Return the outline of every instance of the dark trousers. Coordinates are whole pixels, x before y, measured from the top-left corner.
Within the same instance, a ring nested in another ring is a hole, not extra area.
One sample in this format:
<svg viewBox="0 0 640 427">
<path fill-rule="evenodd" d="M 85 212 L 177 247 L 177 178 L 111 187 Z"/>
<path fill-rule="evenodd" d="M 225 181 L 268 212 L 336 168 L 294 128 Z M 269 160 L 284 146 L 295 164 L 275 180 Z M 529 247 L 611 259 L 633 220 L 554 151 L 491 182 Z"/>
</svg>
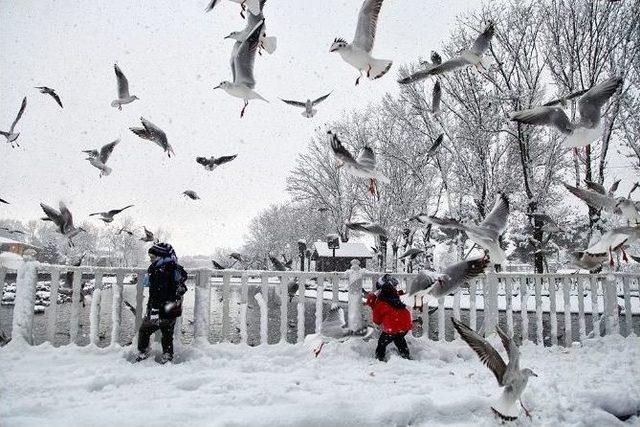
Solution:
<svg viewBox="0 0 640 427">
<path fill-rule="evenodd" d="M 386 347 L 393 341 L 401 357 L 409 359 L 410 357 L 409 349 L 407 343 L 405 339 L 406 332 L 391 334 L 383 332 L 379 337 L 378 344 L 376 350 L 376 358 L 379 360 L 384 361 L 386 351 Z"/>
<path fill-rule="evenodd" d="M 168 353 L 173 355 L 173 336 L 175 323 L 175 319 L 161 319 L 159 323 L 154 323 L 150 321 L 148 317 L 145 317 L 140 327 L 138 337 L 138 350 L 141 352 L 145 352 L 149 345 L 151 335 L 160 329 L 162 336 L 161 342 L 163 351 L 163 353 Z"/>
</svg>

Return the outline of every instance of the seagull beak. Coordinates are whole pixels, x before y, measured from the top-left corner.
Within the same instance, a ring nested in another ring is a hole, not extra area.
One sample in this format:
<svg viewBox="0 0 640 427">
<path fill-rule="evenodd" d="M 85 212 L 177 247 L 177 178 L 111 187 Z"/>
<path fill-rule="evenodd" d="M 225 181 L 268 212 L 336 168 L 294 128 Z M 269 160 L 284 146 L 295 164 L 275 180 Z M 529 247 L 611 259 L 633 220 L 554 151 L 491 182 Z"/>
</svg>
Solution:
<svg viewBox="0 0 640 427">
<path fill-rule="evenodd" d="M 338 49 L 336 48 L 332 48 L 334 47 L 330 48 L 330 52 L 333 52 Z"/>
<path fill-rule="evenodd" d="M 216 90 L 214 89 L 219 89 L 221 86 L 221 84 L 220 84 L 212 89 Z"/>
<path fill-rule="evenodd" d="M 228 35 L 224 37 L 224 39 L 228 39 L 231 38 L 231 35 Z"/>
</svg>

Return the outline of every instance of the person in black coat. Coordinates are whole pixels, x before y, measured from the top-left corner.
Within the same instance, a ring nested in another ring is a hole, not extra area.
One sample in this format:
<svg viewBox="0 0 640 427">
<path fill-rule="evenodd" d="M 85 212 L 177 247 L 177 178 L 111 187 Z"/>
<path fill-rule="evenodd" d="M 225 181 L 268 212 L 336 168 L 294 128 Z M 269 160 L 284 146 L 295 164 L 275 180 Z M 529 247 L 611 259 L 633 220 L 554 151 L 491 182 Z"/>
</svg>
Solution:
<svg viewBox="0 0 640 427">
<path fill-rule="evenodd" d="M 160 363 L 165 363 L 173 359 L 173 335 L 176 318 L 182 315 L 182 297 L 187 288 L 185 284 L 187 277 L 185 270 L 177 263 L 177 258 L 172 246 L 166 243 L 156 243 L 148 250 L 151 263 L 148 269 L 145 279 L 149 288 L 149 295 L 146 314 L 140 327 L 138 337 L 138 354 L 136 361 L 145 360 L 149 355 L 148 349 L 151 335 L 159 329 L 163 335 L 161 341 L 163 352 Z"/>
</svg>

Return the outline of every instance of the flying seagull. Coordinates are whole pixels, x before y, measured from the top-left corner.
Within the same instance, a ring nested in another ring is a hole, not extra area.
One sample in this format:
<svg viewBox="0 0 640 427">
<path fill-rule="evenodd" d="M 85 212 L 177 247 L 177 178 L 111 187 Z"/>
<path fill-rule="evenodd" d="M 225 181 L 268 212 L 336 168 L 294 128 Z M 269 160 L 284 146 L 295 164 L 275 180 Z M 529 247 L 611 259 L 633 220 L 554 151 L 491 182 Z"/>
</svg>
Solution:
<svg viewBox="0 0 640 427">
<path fill-rule="evenodd" d="M 602 131 L 600 127 L 602 108 L 612 95 L 616 92 L 623 81 L 619 76 L 604 81 L 585 92 L 578 101 L 578 109 L 580 113 L 580 121 L 576 123 L 572 122 L 562 108 L 554 105 L 550 106 L 540 106 L 525 110 L 514 112 L 511 116 L 512 121 L 539 126 L 549 126 L 555 128 L 568 137 L 563 143 L 565 147 L 582 147 L 590 144 L 600 136 Z"/>
<path fill-rule="evenodd" d="M 370 222 L 366 222 L 362 221 L 363 222 L 346 222 L 345 224 L 347 228 L 356 231 L 362 232 L 376 236 L 381 236 L 385 237 L 388 236 L 388 231 L 383 227 L 377 223 Z"/>
<path fill-rule="evenodd" d="M 244 104 L 240 116 L 243 117 L 246 108 L 250 100 L 255 99 L 259 99 L 268 102 L 266 99 L 253 90 L 256 84 L 253 71 L 256 53 L 258 49 L 260 36 L 264 23 L 263 19 L 252 31 L 246 39 L 241 42 L 237 41 L 233 47 L 230 64 L 233 78 L 233 82 L 223 81 L 213 89 L 221 88 L 230 95 L 244 100 Z"/>
<path fill-rule="evenodd" d="M 20 134 L 19 132 L 14 132 L 15 127 L 22 116 L 26 108 L 27 103 L 27 99 L 25 96 L 22 101 L 20 109 L 8 132 L 0 131 L 0 135 L 2 135 L 6 138 L 8 143 L 10 143 L 12 148 L 14 148 L 14 141 L 16 146 L 20 146 L 16 141 Z"/>
<path fill-rule="evenodd" d="M 110 210 L 106 212 L 93 213 L 88 216 L 94 216 L 98 215 L 102 216 L 99 219 L 106 223 L 110 223 L 114 221 L 114 216 L 129 208 L 135 206 L 133 205 L 128 205 L 123 208 L 119 209 Z M 125 229 L 120 229 L 123 230 Z"/>
<path fill-rule="evenodd" d="M 354 84 L 358 85 L 363 72 L 366 73 L 367 78 L 373 80 L 384 76 L 388 71 L 392 65 L 392 60 L 382 60 L 376 59 L 371 56 L 376 33 L 378 17 L 382 6 L 383 0 L 364 0 L 358 15 L 358 21 L 354 38 L 353 43 L 348 43 L 342 38 L 336 38 L 330 47 L 330 52 L 338 52 L 344 61 L 351 65 L 359 71 L 359 76 Z"/>
<path fill-rule="evenodd" d="M 129 90 L 129 85 L 127 79 L 117 64 L 114 64 L 114 68 L 117 80 L 118 92 L 118 99 L 112 101 L 111 106 L 116 107 L 120 110 L 122 110 L 122 105 L 131 103 L 139 98 L 134 95 L 130 95 Z"/>
<path fill-rule="evenodd" d="M 62 201 L 59 204 L 59 211 L 41 202 L 40 205 L 48 219 L 54 223 L 58 228 L 58 232 L 65 236 L 68 240 L 69 246 L 73 246 L 72 238 L 82 232 L 87 231 L 80 227 L 75 227 L 73 224 L 73 219 L 71 213 Z"/>
<path fill-rule="evenodd" d="M 221 264 L 216 261 L 212 259 L 212 261 L 211 259 L 214 268 L 218 270 L 223 270 L 227 268 L 227 267 L 222 266 Z"/>
<path fill-rule="evenodd" d="M 604 189 L 591 183 L 591 188 L 595 188 L 595 190 L 590 190 L 570 185 L 565 183 L 564 186 L 573 194 L 584 201 L 589 206 L 598 210 L 603 210 L 621 215 L 627 219 L 631 225 L 640 224 L 640 213 L 634 201 L 624 197 L 614 197 L 611 190 L 606 194 L 600 191 Z M 613 189 L 615 190 L 616 184 L 614 183 Z"/>
<path fill-rule="evenodd" d="M 35 88 L 40 90 L 40 93 L 47 94 L 51 96 L 62 109 L 63 105 L 59 96 L 55 91 L 55 90 L 45 86 L 41 86 L 43 87 L 35 87 Z"/>
<path fill-rule="evenodd" d="M 630 227 L 632 226 L 625 226 L 612 229 L 603 234 L 598 241 L 591 245 L 583 252 L 586 254 L 597 258 L 608 257 L 610 265 L 614 266 L 613 252 L 621 251 L 624 261 L 628 261 L 627 255 L 624 249 L 624 247 L 632 244 L 640 238 L 640 226 Z"/>
<path fill-rule="evenodd" d="M 158 241 L 159 240 L 155 238 L 154 234 L 143 226 L 144 232 L 145 232 L 145 236 L 141 237 L 140 240 L 144 242 L 154 242 L 154 243 Z"/>
<path fill-rule="evenodd" d="M 487 341 L 466 325 L 452 317 L 453 325 L 463 339 L 479 357 L 483 364 L 491 370 L 497 379 L 499 386 L 504 387 L 503 393 L 497 406 L 491 409 L 505 420 L 513 420 L 517 419 L 517 412 L 513 412 L 513 407 L 518 400 L 527 417 L 531 418 L 530 411 L 525 408 L 521 400 L 521 396 L 526 387 L 529 377 L 538 377 L 530 368 L 520 369 L 519 364 L 520 352 L 514 340 L 506 335 L 498 325 L 496 330 L 507 353 L 508 359 L 507 365 L 494 347 Z"/>
<path fill-rule="evenodd" d="M 499 194 L 494 206 L 492 210 L 479 225 L 463 224 L 452 218 L 441 218 L 420 214 L 409 219 L 424 223 L 431 223 L 439 226 L 442 228 L 450 228 L 465 231 L 469 237 L 469 239 L 489 252 L 491 262 L 498 264 L 503 264 L 506 260 L 506 256 L 503 250 L 500 248 L 498 239 L 506 227 L 506 223 L 509 212 L 509 202 L 507 196 L 503 194 Z"/>
<path fill-rule="evenodd" d="M 226 163 L 230 162 L 236 158 L 237 154 L 227 156 L 222 156 L 217 158 L 213 156 L 209 158 L 203 157 L 196 157 L 196 163 L 203 165 L 206 170 L 212 171 L 219 166 Z"/>
<path fill-rule="evenodd" d="M 233 39 L 238 42 L 242 42 L 250 35 L 252 31 L 259 23 L 265 19 L 262 10 L 266 1 L 267 0 L 260 0 L 260 12 L 256 14 L 250 12 L 249 14 L 245 28 L 241 31 L 234 31 L 224 38 L 227 39 Z M 266 20 L 260 32 L 258 54 L 261 55 L 261 50 L 264 49 L 270 54 L 274 53 L 277 47 L 277 38 L 272 36 L 268 37 L 266 35 Z"/>
<path fill-rule="evenodd" d="M 199 200 L 200 198 L 196 192 L 192 190 L 185 190 L 182 194 L 186 197 L 190 198 L 192 200 Z"/>
<path fill-rule="evenodd" d="M 308 99 L 304 102 L 292 100 L 280 99 L 284 102 L 290 105 L 303 108 L 306 109 L 301 113 L 303 117 L 312 118 L 318 111 L 312 107 L 317 105 L 326 99 L 331 93 L 331 92 L 314 100 Z"/>
<path fill-rule="evenodd" d="M 430 67 L 434 67 L 441 64 L 442 63 L 442 59 L 440 55 L 435 51 L 431 51 L 431 55 L 430 56 L 431 62 L 427 61 L 421 61 L 420 64 L 424 66 Z"/>
<path fill-rule="evenodd" d="M 0 203 L 9 204 L 10 204 L 9 202 L 1 198 L 0 199 Z"/>
<path fill-rule="evenodd" d="M 488 257 L 484 256 L 479 258 L 464 260 L 450 265 L 441 273 L 422 270 L 418 274 L 409 284 L 407 288 L 407 296 L 411 297 L 419 293 L 431 295 L 435 298 L 438 298 L 455 293 L 467 281 L 483 273 L 490 261 Z"/>
<path fill-rule="evenodd" d="M 100 170 L 100 177 L 108 175 L 112 172 L 112 169 L 105 165 L 113 151 L 115 147 L 120 141 L 120 139 L 117 139 L 112 142 L 105 145 L 99 151 L 94 149 L 95 150 L 83 150 L 84 153 L 88 154 L 89 157 L 86 158 L 90 164 Z"/>
<path fill-rule="evenodd" d="M 357 177 L 369 179 L 370 183 L 369 188 L 369 192 L 373 195 L 378 194 L 377 185 L 377 180 L 388 184 L 390 181 L 386 176 L 376 169 L 376 159 L 375 154 L 371 148 L 366 146 L 361 149 L 357 159 L 347 150 L 335 134 L 328 130 L 331 140 L 331 147 L 336 158 L 338 168 L 343 167 L 350 174 Z"/>
<path fill-rule="evenodd" d="M 472 46 L 468 49 L 463 51 L 457 56 L 437 65 L 429 66 L 426 70 L 421 70 L 413 74 L 399 80 L 398 83 L 403 84 L 413 83 L 424 79 L 432 75 L 442 74 L 464 67 L 471 65 L 481 68 L 485 68 L 489 65 L 487 60 L 484 56 L 495 33 L 495 27 L 493 22 L 490 22 L 483 32 L 477 37 Z"/>
<path fill-rule="evenodd" d="M 128 230 L 123 227 L 121 228 L 120 228 L 116 234 L 120 235 L 121 234 L 124 232 L 125 233 L 129 235 L 129 236 L 133 236 L 133 231 Z"/>
<path fill-rule="evenodd" d="M 319 348 L 314 349 L 315 357 L 318 357 L 325 343 L 333 341 L 342 342 L 349 340 L 351 338 L 359 338 L 364 339 L 370 336 L 373 332 L 373 328 L 369 327 L 365 327 L 358 331 L 353 331 L 349 329 L 345 320 L 344 311 L 342 308 L 334 304 L 323 319 L 321 324 L 320 333 L 316 335 L 311 335 L 307 337 L 319 338 L 321 342 Z"/>
<path fill-rule="evenodd" d="M 163 149 L 167 153 L 168 157 L 175 154 L 172 147 L 168 142 L 166 134 L 158 127 L 154 124 L 142 117 L 140 117 L 143 126 L 142 128 L 136 127 L 131 127 L 130 130 L 141 138 L 149 140 L 153 142 Z"/>
<path fill-rule="evenodd" d="M 261 4 L 260 0 L 229 0 L 240 4 L 241 10 L 240 14 L 243 19 L 245 18 L 244 12 L 248 9 L 252 14 L 256 15 L 261 12 Z M 205 9 L 205 13 L 211 11 L 215 6 L 221 2 L 221 0 L 210 0 L 208 4 Z"/>
</svg>

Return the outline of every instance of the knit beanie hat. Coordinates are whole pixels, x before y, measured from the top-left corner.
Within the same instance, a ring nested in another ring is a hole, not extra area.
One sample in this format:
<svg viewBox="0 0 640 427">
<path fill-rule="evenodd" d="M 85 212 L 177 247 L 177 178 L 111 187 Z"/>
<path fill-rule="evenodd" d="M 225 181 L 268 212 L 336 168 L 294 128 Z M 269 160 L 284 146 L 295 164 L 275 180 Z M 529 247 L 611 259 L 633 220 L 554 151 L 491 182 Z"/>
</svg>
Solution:
<svg viewBox="0 0 640 427">
<path fill-rule="evenodd" d="M 175 252 L 173 248 L 170 244 L 166 243 L 155 243 L 148 251 L 149 254 L 155 255 L 161 258 L 175 257 Z"/>
</svg>

